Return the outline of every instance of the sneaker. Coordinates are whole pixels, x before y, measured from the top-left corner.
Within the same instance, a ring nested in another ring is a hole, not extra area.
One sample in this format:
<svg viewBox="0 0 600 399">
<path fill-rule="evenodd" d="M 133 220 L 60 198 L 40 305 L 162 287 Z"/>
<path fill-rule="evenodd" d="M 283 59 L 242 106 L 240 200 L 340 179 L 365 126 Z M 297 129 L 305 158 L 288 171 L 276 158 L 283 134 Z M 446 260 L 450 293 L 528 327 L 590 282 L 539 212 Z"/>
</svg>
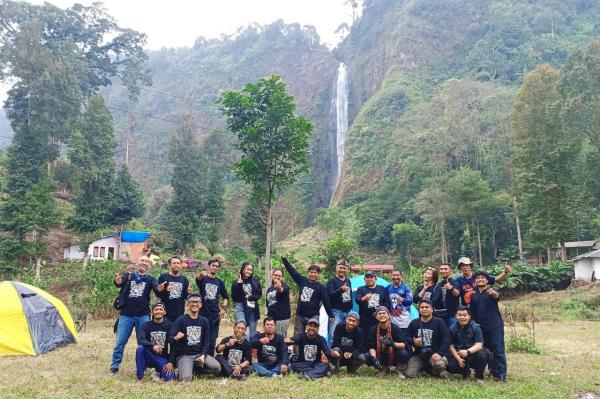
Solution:
<svg viewBox="0 0 600 399">
<path fill-rule="evenodd" d="M 444 379 L 448 379 L 452 378 L 452 375 L 447 371 L 445 370 L 441 372 L 440 373 L 438 377 Z"/>
<path fill-rule="evenodd" d="M 247 379 L 247 375 L 245 374 L 241 374 L 235 378 L 240 381 L 245 381 Z"/>
<path fill-rule="evenodd" d="M 501 375 L 493 377 L 496 382 L 505 383 L 506 381 L 506 375 L 501 374 Z"/>
<path fill-rule="evenodd" d="M 119 370 L 119 368 L 111 368 L 110 371 L 112 374 L 117 374 Z"/>
</svg>

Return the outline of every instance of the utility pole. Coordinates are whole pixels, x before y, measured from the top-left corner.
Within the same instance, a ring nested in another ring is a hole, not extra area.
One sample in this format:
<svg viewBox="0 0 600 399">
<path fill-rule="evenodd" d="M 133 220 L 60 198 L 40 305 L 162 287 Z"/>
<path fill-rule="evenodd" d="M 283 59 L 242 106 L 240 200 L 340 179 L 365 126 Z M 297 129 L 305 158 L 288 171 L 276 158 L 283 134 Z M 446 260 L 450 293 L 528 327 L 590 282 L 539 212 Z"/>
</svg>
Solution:
<svg viewBox="0 0 600 399">
<path fill-rule="evenodd" d="M 125 164 L 128 169 L 129 167 L 129 163 L 130 141 L 133 137 L 134 130 L 135 126 L 135 119 L 134 115 L 130 112 L 128 114 L 128 122 L 126 139 L 125 160 Z"/>
</svg>

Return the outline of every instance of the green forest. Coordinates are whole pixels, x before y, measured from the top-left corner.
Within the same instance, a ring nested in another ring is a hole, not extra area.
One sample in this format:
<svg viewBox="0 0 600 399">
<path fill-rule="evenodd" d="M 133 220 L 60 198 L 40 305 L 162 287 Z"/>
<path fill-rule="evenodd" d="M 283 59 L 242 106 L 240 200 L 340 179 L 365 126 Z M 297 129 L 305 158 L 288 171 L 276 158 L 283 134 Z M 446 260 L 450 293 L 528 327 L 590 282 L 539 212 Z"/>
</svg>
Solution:
<svg viewBox="0 0 600 399">
<path fill-rule="evenodd" d="M 198 38 L 192 47 L 144 51 L 145 35 L 119 25 L 100 5 L 61 8 L 6 0 L 0 2 L 0 81 L 13 83 L 0 116 L 0 231 L 0 273 L 11 277 L 25 268 L 39 269 L 49 260 L 50 242 L 58 228 L 88 244 L 103 233 L 128 229 L 150 231 L 159 250 L 199 258 L 226 252 L 233 259 L 292 251 L 299 260 L 332 264 L 341 257 L 363 263 L 383 258 L 404 269 L 469 256 L 480 266 L 492 266 L 510 259 L 541 263 L 568 256 L 565 242 L 597 239 L 600 227 L 600 5 L 596 0 L 368 0 L 348 3 L 361 11 L 334 50 L 323 45 L 314 27 L 279 22 L 241 27 L 236 34 L 215 39 Z M 274 176 L 268 191 L 244 161 L 252 143 L 244 143 L 238 129 L 256 126 L 233 118 L 257 90 L 270 88 L 286 104 L 285 119 L 295 121 L 277 141 L 278 152 L 299 145 L 289 175 Z M 338 64 L 344 63 L 349 73 L 349 123 L 339 184 L 332 188 L 336 164 L 334 99 Z"/>
</svg>

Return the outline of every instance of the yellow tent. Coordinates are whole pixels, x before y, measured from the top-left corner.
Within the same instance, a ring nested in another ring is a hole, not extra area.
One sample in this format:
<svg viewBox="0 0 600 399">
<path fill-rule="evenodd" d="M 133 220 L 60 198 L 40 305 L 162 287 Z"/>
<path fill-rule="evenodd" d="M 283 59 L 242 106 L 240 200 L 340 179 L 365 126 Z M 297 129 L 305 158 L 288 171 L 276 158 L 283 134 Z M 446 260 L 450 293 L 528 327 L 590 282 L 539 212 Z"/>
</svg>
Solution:
<svg viewBox="0 0 600 399">
<path fill-rule="evenodd" d="M 62 302 L 45 291 L 33 286 L 18 282 L 5 281 L 0 283 L 0 356 L 21 355 L 38 355 L 68 344 L 76 342 L 76 332 L 74 323 L 68 310 Z"/>
</svg>

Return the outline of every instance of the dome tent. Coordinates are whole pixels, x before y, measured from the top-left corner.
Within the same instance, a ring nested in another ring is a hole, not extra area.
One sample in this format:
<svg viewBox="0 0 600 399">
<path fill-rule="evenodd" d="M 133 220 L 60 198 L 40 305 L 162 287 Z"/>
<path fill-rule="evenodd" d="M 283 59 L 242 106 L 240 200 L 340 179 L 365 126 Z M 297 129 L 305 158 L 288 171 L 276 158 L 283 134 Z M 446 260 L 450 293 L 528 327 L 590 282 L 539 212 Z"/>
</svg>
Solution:
<svg viewBox="0 0 600 399">
<path fill-rule="evenodd" d="M 76 342 L 75 326 L 72 318 L 66 307 L 61 301 L 39 288 L 19 282 L 4 281 L 0 283 L 0 356 L 21 355 L 39 355 L 65 345 Z"/>
</svg>

